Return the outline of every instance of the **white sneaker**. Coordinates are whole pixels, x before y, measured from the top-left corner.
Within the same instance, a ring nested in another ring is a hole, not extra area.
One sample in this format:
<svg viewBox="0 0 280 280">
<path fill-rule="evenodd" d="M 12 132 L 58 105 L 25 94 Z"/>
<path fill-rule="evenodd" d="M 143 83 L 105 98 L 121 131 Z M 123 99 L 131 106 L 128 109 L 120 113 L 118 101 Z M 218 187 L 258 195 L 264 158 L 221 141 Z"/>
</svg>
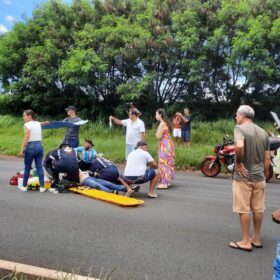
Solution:
<svg viewBox="0 0 280 280">
<path fill-rule="evenodd" d="M 27 192 L 27 187 L 22 187 L 24 186 L 18 188 L 20 189 L 20 190 L 24 192 Z"/>
<path fill-rule="evenodd" d="M 55 188 L 50 188 L 49 187 L 48 192 L 55 194 L 59 193 L 57 192 L 59 191 Z"/>
<path fill-rule="evenodd" d="M 46 191 L 46 188 L 42 187 L 41 186 L 39 190 L 40 192 L 41 193 L 42 193 Z"/>
</svg>

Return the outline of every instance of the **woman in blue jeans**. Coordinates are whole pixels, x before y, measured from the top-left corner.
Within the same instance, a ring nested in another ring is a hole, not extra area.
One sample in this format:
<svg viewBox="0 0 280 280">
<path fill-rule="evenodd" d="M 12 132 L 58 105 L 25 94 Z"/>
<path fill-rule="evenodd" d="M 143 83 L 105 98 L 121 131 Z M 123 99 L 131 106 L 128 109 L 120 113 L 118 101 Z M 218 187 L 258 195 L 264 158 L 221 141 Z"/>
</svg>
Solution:
<svg viewBox="0 0 280 280">
<path fill-rule="evenodd" d="M 41 125 L 47 124 L 49 122 L 44 122 L 40 123 L 40 122 L 34 120 L 34 112 L 31 110 L 25 110 L 23 113 L 24 127 L 24 131 L 25 135 L 21 146 L 20 155 L 21 157 L 24 156 L 24 171 L 23 186 L 19 188 L 22 191 L 27 191 L 27 185 L 33 160 L 34 160 L 39 179 L 40 185 L 40 192 L 45 192 L 44 183 L 44 173 L 42 165 L 43 156 L 42 135 L 41 129 Z"/>
</svg>

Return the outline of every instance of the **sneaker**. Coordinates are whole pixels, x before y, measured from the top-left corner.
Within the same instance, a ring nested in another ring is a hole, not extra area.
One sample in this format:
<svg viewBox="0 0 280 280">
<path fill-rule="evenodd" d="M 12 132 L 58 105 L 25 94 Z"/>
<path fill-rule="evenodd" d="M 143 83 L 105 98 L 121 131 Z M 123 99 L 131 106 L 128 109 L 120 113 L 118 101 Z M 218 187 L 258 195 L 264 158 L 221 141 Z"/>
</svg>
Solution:
<svg viewBox="0 0 280 280">
<path fill-rule="evenodd" d="M 40 187 L 39 192 L 42 193 L 46 191 L 46 188 L 42 187 Z"/>
<path fill-rule="evenodd" d="M 20 190 L 24 192 L 27 192 L 27 187 L 22 187 L 24 186 L 18 188 L 20 189 Z"/>
<path fill-rule="evenodd" d="M 113 193 L 113 194 L 117 194 L 118 196 L 119 192 L 118 190 L 114 190 Z"/>
<path fill-rule="evenodd" d="M 59 193 L 58 192 L 57 188 L 50 188 L 49 187 L 48 192 L 55 194 Z"/>
<path fill-rule="evenodd" d="M 134 192 L 138 192 L 140 190 L 140 186 L 138 185 L 134 186 L 133 185 L 132 189 Z"/>
</svg>

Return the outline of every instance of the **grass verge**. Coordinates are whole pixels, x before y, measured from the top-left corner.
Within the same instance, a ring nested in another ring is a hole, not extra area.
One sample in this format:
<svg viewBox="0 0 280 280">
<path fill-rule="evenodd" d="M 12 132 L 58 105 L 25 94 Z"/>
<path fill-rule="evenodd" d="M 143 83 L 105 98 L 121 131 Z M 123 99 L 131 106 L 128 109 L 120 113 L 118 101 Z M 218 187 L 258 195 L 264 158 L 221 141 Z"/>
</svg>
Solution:
<svg viewBox="0 0 280 280">
<path fill-rule="evenodd" d="M 234 120 L 221 120 L 213 122 L 199 122 L 193 121 L 192 126 L 192 144 L 190 148 L 186 147 L 181 144 L 176 144 L 176 167 L 179 169 L 189 169 L 191 168 L 198 169 L 201 162 L 205 156 L 212 153 L 214 145 L 222 142 L 223 136 L 227 134 L 233 136 Z M 99 121 L 95 123 L 91 122 L 81 127 L 80 136 L 80 145 L 86 137 L 92 139 L 95 145 L 95 149 L 106 157 L 118 163 L 123 163 L 125 154 L 125 128 L 115 126 L 110 130 L 107 123 Z M 23 123 L 20 117 L 15 117 L 7 115 L 0 115 L 0 154 L 13 155 L 18 155 L 23 137 Z M 65 129 L 52 129 L 48 130 L 43 130 L 43 143 L 45 152 L 53 148 L 58 147 L 65 133 Z M 156 126 L 147 131 L 147 140 L 149 147 L 149 151 L 157 160 L 157 149 L 158 143 L 155 137 Z M 266 130 L 273 130 L 273 122 L 269 123 L 260 123 L 258 124 Z"/>
</svg>

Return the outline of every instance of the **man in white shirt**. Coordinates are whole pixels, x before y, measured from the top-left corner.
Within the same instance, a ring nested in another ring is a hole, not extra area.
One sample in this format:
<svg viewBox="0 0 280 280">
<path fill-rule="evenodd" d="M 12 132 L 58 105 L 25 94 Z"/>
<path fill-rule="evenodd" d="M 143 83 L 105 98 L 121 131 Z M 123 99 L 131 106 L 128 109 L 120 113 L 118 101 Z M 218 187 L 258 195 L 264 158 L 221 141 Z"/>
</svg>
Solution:
<svg viewBox="0 0 280 280">
<path fill-rule="evenodd" d="M 155 169 L 158 167 L 157 162 L 153 158 L 148 152 L 147 143 L 143 141 L 139 141 L 136 146 L 136 149 L 128 155 L 127 160 L 126 166 L 124 172 L 123 179 L 129 184 L 143 184 L 150 181 L 150 187 L 148 195 L 151 198 L 156 198 L 157 194 L 153 191 L 158 180 L 158 174 Z M 150 167 L 147 170 L 147 165 Z"/>
<path fill-rule="evenodd" d="M 146 136 L 145 131 L 145 127 L 144 123 L 139 117 L 139 112 L 135 110 L 131 110 L 129 113 L 129 118 L 130 119 L 120 120 L 110 115 L 110 119 L 115 123 L 126 127 L 126 160 L 128 156 L 134 149 L 139 141 L 145 141 Z"/>
</svg>

